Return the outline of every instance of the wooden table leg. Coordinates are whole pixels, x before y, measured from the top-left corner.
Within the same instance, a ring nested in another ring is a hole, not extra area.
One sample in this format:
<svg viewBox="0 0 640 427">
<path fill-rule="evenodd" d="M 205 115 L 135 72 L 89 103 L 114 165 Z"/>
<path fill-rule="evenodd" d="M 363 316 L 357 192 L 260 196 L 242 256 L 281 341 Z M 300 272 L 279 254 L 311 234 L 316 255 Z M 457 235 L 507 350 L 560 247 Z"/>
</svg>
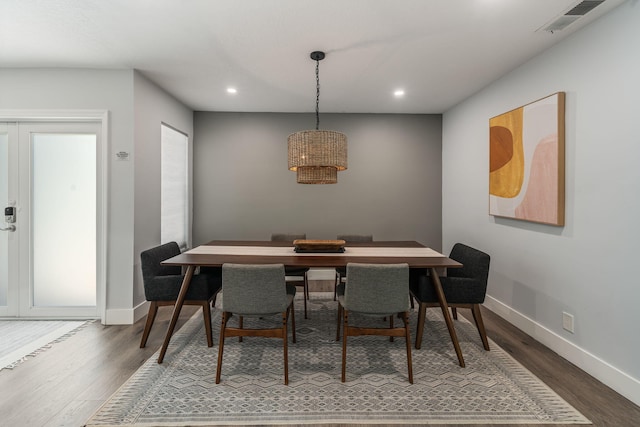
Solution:
<svg viewBox="0 0 640 427">
<path fill-rule="evenodd" d="M 157 362 L 158 364 L 162 363 L 170 340 L 172 336 L 182 307 L 193 275 L 196 267 L 192 265 L 188 266 L 179 292 L 168 329 L 162 346 L 159 355 Z"/>
<path fill-rule="evenodd" d="M 440 304 L 447 327 L 458 358 L 459 364 L 461 367 L 465 367 L 465 364 L 452 319 L 449 312 L 446 300 L 439 277 L 438 273 L 435 268 L 430 268 L 430 273 L 435 290 Z"/>
</svg>

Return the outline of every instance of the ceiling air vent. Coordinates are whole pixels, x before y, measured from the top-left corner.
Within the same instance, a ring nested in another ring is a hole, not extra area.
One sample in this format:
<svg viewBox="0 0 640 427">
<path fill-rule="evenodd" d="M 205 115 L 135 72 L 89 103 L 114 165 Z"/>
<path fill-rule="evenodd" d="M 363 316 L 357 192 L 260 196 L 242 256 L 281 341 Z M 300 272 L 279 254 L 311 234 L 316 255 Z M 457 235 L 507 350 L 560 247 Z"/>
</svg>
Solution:
<svg viewBox="0 0 640 427">
<path fill-rule="evenodd" d="M 599 5 L 605 1 L 603 0 L 586 0 L 581 2 L 564 15 L 578 16 L 582 16 L 589 12 Z"/>
<path fill-rule="evenodd" d="M 549 23 L 537 30 L 540 31 L 544 31 L 553 33 L 564 29 L 571 24 L 579 19 L 606 0 L 584 0 L 576 5 L 567 12 L 560 16 L 555 18 Z"/>
</svg>

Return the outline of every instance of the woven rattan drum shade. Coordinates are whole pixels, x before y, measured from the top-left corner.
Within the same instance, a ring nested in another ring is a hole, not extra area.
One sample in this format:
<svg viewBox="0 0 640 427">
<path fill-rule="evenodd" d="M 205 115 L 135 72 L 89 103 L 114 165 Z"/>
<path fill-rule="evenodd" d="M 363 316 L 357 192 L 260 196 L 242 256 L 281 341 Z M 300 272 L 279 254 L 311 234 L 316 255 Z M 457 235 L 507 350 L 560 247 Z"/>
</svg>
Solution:
<svg viewBox="0 0 640 427">
<path fill-rule="evenodd" d="M 337 182 L 337 172 L 347 170 L 347 139 L 345 135 L 339 132 L 323 130 L 307 130 L 291 134 L 288 138 L 288 169 L 297 172 L 297 182 L 304 184 L 329 184 Z"/>
<path fill-rule="evenodd" d="M 310 54 L 311 59 L 316 61 L 316 130 L 299 131 L 288 136 L 288 169 L 297 173 L 297 182 L 303 184 L 332 184 L 337 183 L 337 172 L 347 170 L 347 139 L 345 135 L 339 132 L 324 130 L 319 130 L 319 100 L 320 96 L 319 63 L 326 55 L 321 51 L 315 51 Z"/>
</svg>

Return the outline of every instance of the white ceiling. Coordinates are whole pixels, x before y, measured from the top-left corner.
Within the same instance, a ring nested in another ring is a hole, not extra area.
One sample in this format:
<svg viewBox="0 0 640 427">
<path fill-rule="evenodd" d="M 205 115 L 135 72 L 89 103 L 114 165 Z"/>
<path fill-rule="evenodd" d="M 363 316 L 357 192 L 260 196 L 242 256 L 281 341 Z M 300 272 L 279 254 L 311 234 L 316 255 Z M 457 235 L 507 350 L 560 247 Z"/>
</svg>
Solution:
<svg viewBox="0 0 640 427">
<path fill-rule="evenodd" d="M 194 110 L 219 111 L 309 112 L 315 111 L 315 62 L 308 57 L 312 50 L 324 50 L 328 56 L 320 63 L 320 112 L 385 113 L 441 113 L 620 4 L 625 0 L 608 0 L 565 29 L 554 33 L 539 30 L 572 8 L 582 0 L 55 0 L 0 0 L 0 67 L 63 67 L 136 69 Z M 402 99 L 395 99 L 392 92 L 399 87 L 407 93 Z M 237 88 L 237 95 L 226 94 L 228 85 Z"/>
</svg>

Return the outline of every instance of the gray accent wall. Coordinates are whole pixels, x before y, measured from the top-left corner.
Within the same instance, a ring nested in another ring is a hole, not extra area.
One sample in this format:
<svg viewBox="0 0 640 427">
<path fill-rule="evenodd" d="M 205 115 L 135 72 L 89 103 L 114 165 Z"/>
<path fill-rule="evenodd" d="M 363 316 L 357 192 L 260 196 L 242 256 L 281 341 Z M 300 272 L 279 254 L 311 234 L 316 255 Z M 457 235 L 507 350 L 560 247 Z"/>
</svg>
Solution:
<svg viewBox="0 0 640 427">
<path fill-rule="evenodd" d="M 197 245 L 213 239 L 269 239 L 272 232 L 306 233 L 309 239 L 335 239 L 338 233 L 373 234 L 375 240 L 416 240 L 435 249 L 441 249 L 441 175 L 441 115 L 345 114 L 320 114 L 320 128 L 344 132 L 348 139 L 348 170 L 338 173 L 338 183 L 327 185 L 296 184 L 296 174 L 287 169 L 287 136 L 293 132 L 315 128 L 315 114 L 201 112 L 196 112 L 194 117 L 193 208 L 193 244 Z"/>
</svg>

